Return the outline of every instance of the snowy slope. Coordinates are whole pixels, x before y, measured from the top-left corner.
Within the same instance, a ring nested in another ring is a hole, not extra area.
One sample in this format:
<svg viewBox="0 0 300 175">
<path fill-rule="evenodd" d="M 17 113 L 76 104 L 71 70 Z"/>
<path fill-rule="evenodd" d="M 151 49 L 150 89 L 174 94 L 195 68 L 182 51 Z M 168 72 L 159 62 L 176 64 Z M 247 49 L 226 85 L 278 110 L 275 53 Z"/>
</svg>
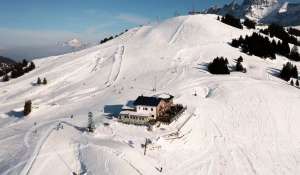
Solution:
<svg viewBox="0 0 300 175">
<path fill-rule="evenodd" d="M 215 15 L 197 15 L 172 18 L 160 23 L 132 29 L 119 37 L 102 45 L 64 55 L 35 60 L 37 68 L 23 77 L 0 84 L 0 174 L 27 174 L 31 175 L 44 174 L 66 175 L 73 172 L 91 174 L 202 174 L 221 174 L 225 175 L 242 174 L 248 175 L 257 174 L 299 174 L 300 145 L 299 118 L 300 90 L 290 86 L 285 82 L 273 76 L 288 59 L 279 56 L 273 61 L 243 54 L 239 50 L 228 45 L 230 40 L 253 31 L 233 28 L 217 21 Z M 143 127 L 125 125 L 118 123 L 113 119 L 107 119 L 104 113 L 112 111 L 116 107 L 136 98 L 139 94 L 150 95 L 169 92 L 175 96 L 175 102 L 187 105 L 188 109 L 180 119 L 169 126 L 154 127 L 152 133 Z M 247 67 L 247 74 L 235 72 L 228 76 L 213 76 L 206 71 L 205 65 L 217 56 L 227 56 L 231 65 L 241 54 L 244 58 L 244 63 Z M 81 133 L 81 127 L 86 127 L 88 111 L 93 112 L 98 127 L 95 134 Z M 27 118 L 20 118 L 25 99 L 33 99 L 33 111 Z M 38 76 L 48 78 L 48 86 L 33 86 Z M 149 137 L 152 142 L 145 157 L 141 145 Z M 180 128 L 179 138 L 173 138 L 172 133 Z M 155 79 L 158 92 L 152 92 Z M 104 126 L 102 122 L 109 122 L 110 126 Z M 60 122 L 64 129 L 56 128 Z M 196 90 L 198 96 L 193 96 Z M 161 166 L 163 171 L 159 172 Z"/>
</svg>

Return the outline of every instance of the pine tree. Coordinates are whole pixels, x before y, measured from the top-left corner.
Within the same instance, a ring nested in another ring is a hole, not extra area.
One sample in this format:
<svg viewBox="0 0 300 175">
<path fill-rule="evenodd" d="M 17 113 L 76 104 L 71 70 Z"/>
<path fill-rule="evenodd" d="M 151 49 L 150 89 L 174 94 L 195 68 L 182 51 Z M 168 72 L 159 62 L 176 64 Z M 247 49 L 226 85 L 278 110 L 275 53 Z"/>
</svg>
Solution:
<svg viewBox="0 0 300 175">
<path fill-rule="evenodd" d="M 38 77 L 37 81 L 37 85 L 40 85 L 42 83 L 40 77 Z"/>
<path fill-rule="evenodd" d="M 292 64 L 293 63 L 287 62 L 283 67 L 280 73 L 280 78 L 285 79 L 283 80 L 289 81 L 291 77 L 292 78 L 298 79 L 298 72 L 297 67 Z"/>
<path fill-rule="evenodd" d="M 299 87 L 300 83 L 299 85 L 299 80 L 296 80 L 296 86 Z"/>
<path fill-rule="evenodd" d="M 45 77 L 43 80 L 43 84 L 46 85 L 47 83 L 47 79 Z"/>
<path fill-rule="evenodd" d="M 291 80 L 290 85 L 293 86 L 294 86 L 294 82 L 295 81 Z"/>
<path fill-rule="evenodd" d="M 23 59 L 22 64 L 23 67 L 26 67 L 28 65 L 28 61 L 25 59 Z"/>
<path fill-rule="evenodd" d="M 31 70 L 35 69 L 35 65 L 34 62 L 30 62 L 29 69 L 30 72 Z"/>
<path fill-rule="evenodd" d="M 300 55 L 298 51 L 298 48 L 295 44 L 291 51 L 289 58 L 292 60 L 296 61 L 300 61 Z"/>
<path fill-rule="evenodd" d="M 32 109 L 32 104 L 31 100 L 27 100 L 29 101 L 25 101 L 24 109 L 23 114 L 24 112 L 24 116 L 26 116 L 30 114 Z"/>
<path fill-rule="evenodd" d="M 244 68 L 242 64 L 240 63 L 242 62 L 237 62 L 236 67 L 236 71 L 243 72 L 244 70 Z"/>
<path fill-rule="evenodd" d="M 249 29 L 255 29 L 256 23 L 255 22 L 250 20 L 247 18 L 246 18 L 244 22 L 244 25 Z"/>
<path fill-rule="evenodd" d="M 227 65 L 228 65 L 228 61 L 227 58 L 222 57 L 219 57 L 215 58 L 212 62 L 208 64 L 208 71 L 213 74 L 230 74 L 230 73 L 229 69 Z"/>
<path fill-rule="evenodd" d="M 239 63 L 243 62 L 243 57 L 241 55 L 237 60 L 237 62 L 241 62 Z"/>
<path fill-rule="evenodd" d="M 3 77 L 3 81 L 5 82 L 9 81 L 9 77 L 6 73 Z"/>
<path fill-rule="evenodd" d="M 88 127 L 87 128 L 89 132 L 94 132 L 95 128 L 95 124 L 93 119 L 93 115 L 92 112 L 89 112 L 88 115 Z"/>
</svg>

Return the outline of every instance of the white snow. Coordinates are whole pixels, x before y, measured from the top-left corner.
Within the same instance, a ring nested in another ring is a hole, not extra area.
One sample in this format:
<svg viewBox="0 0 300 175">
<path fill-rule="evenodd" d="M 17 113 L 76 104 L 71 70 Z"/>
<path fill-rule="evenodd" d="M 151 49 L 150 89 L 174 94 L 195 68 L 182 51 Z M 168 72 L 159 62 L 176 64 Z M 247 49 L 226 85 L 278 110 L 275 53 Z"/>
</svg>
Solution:
<svg viewBox="0 0 300 175">
<path fill-rule="evenodd" d="M 285 174 L 294 175 L 300 173 L 300 133 L 299 129 L 300 121 L 300 90 L 274 76 L 288 60 L 280 56 L 275 60 L 264 60 L 254 56 L 248 56 L 227 44 L 232 40 L 253 31 L 237 29 L 217 21 L 215 15 L 194 15 L 177 17 L 155 24 L 132 29 L 121 36 L 104 44 L 77 52 L 35 60 L 37 69 L 17 79 L 0 83 L 0 174 L 7 175 L 15 174 L 42 175 L 52 174 L 61 175 L 71 174 L 72 172 L 86 174 L 168 174 L 185 175 L 204 174 L 241 175 L 266 174 L 270 175 Z M 175 102 L 187 105 L 187 110 L 183 116 L 170 125 L 156 125 L 151 132 L 146 127 L 134 126 L 118 123 L 116 119 L 109 119 L 105 114 L 116 110 L 128 101 L 133 100 L 140 94 L 149 95 L 163 94 L 169 93 L 175 96 Z M 240 55 L 244 57 L 243 64 L 247 66 L 247 74 L 234 72 L 229 75 L 211 75 L 206 70 L 205 65 L 217 56 L 227 56 L 231 67 Z M 87 124 L 87 115 L 89 111 L 93 112 L 97 128 L 93 135 L 82 131 Z M 26 99 L 31 99 L 33 103 L 33 112 L 23 119 L 21 110 Z M 48 84 L 44 86 L 32 86 L 38 76 L 47 78 Z M 142 146 L 146 138 L 152 139 L 145 156 Z M 156 83 L 157 92 L 151 91 Z M 57 127 L 60 122 L 64 129 Z M 180 130 L 179 135 L 173 134 Z M 157 171 L 162 167 L 162 172 Z M 300 63 L 294 63 L 299 67 Z"/>
</svg>

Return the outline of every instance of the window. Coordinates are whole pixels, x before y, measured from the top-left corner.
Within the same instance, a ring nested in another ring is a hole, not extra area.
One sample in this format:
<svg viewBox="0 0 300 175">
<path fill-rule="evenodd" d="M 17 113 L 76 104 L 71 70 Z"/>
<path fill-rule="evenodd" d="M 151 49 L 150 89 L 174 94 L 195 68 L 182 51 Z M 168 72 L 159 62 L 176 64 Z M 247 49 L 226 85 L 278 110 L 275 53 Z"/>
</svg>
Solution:
<svg viewBox="0 0 300 175">
<path fill-rule="evenodd" d="M 151 111 L 153 111 L 153 108 L 151 108 Z"/>
<path fill-rule="evenodd" d="M 151 116 L 154 118 L 154 115 Z"/>
</svg>

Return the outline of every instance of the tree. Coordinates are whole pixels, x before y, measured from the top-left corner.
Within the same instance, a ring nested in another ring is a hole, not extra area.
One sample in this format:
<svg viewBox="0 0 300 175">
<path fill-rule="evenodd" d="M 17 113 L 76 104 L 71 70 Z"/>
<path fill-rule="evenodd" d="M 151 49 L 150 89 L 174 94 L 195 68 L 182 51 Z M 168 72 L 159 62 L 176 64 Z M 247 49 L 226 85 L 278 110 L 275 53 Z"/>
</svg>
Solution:
<svg viewBox="0 0 300 175">
<path fill-rule="evenodd" d="M 23 114 L 24 112 L 24 116 L 26 116 L 30 114 L 32 110 L 32 104 L 31 100 L 27 100 L 29 101 L 25 101 L 24 109 Z"/>
<path fill-rule="evenodd" d="M 88 128 L 87 126 L 88 132 L 94 132 L 95 128 L 95 122 L 94 124 L 93 116 L 92 112 L 89 112 L 88 115 Z"/>
<path fill-rule="evenodd" d="M 45 85 L 47 84 L 47 80 L 48 79 L 44 78 L 42 83 Z"/>
<path fill-rule="evenodd" d="M 25 67 L 28 65 L 28 61 L 25 59 L 23 59 L 22 62 L 22 66 Z"/>
<path fill-rule="evenodd" d="M 295 45 L 294 45 L 291 51 L 289 58 L 292 60 L 296 61 L 300 61 L 300 55 L 298 51 L 298 47 Z"/>
<path fill-rule="evenodd" d="M 3 81 L 5 82 L 9 81 L 9 77 L 6 73 L 3 77 Z"/>
<path fill-rule="evenodd" d="M 294 81 L 292 79 L 290 82 L 291 87 L 292 86 L 294 86 Z"/>
<path fill-rule="evenodd" d="M 237 62 L 241 62 L 239 63 L 243 62 L 243 58 L 244 57 L 240 56 L 237 61 Z"/>
<path fill-rule="evenodd" d="M 296 86 L 299 87 L 300 86 L 299 81 L 297 78 L 296 82 Z"/>
<path fill-rule="evenodd" d="M 208 66 L 208 71 L 213 74 L 230 74 L 230 72 L 227 65 L 228 65 L 228 61 L 227 58 L 219 57 L 216 58 L 212 61 L 214 62 L 209 63 Z"/>
<path fill-rule="evenodd" d="M 221 22 L 222 22 L 224 23 L 240 29 L 243 29 L 243 27 L 240 21 L 240 19 L 234 17 L 234 16 L 227 14 L 226 13 L 225 17 L 223 17 L 221 18 Z"/>
<path fill-rule="evenodd" d="M 284 65 L 283 66 L 283 67 L 280 73 L 280 78 L 284 79 L 284 80 L 288 81 L 291 79 L 289 78 L 294 78 L 298 79 L 298 72 L 297 67 L 292 64 L 293 63 L 288 62 Z"/>
<path fill-rule="evenodd" d="M 236 71 L 243 72 L 245 73 L 246 71 L 242 64 L 240 63 L 242 62 L 237 62 L 236 67 Z"/>
<path fill-rule="evenodd" d="M 220 21 L 220 17 L 218 16 L 217 15 L 217 20 Z"/>
<path fill-rule="evenodd" d="M 40 77 L 38 77 L 37 81 L 37 85 L 43 84 L 42 83 Z"/>
<path fill-rule="evenodd" d="M 34 68 L 35 70 L 35 66 L 34 62 L 30 62 L 30 64 L 28 68 L 29 68 L 29 71 L 33 70 Z"/>
<path fill-rule="evenodd" d="M 255 29 L 256 25 L 256 22 L 253 21 L 247 18 L 246 18 L 244 22 L 244 25 L 249 29 Z"/>
</svg>

